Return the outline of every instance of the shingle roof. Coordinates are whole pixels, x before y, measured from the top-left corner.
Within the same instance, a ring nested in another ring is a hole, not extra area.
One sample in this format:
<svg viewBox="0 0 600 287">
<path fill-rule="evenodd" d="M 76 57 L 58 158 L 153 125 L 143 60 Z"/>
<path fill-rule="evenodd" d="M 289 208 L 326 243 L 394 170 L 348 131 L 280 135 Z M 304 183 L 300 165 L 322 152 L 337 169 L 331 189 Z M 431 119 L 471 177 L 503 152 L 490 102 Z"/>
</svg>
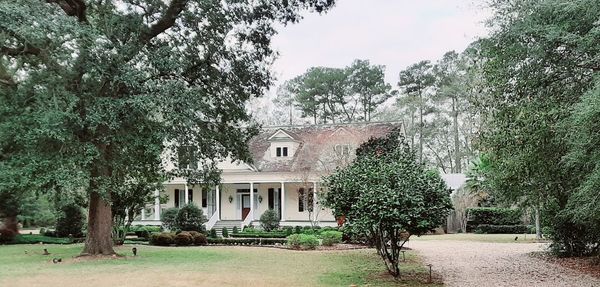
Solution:
<svg viewBox="0 0 600 287">
<path fill-rule="evenodd" d="M 395 128 L 401 128 L 403 124 L 396 122 L 387 122 L 383 123 L 368 123 L 325 125 L 277 127 L 266 127 L 256 136 L 249 143 L 249 148 L 254 161 L 253 164 L 259 171 L 268 172 L 286 172 L 313 171 L 331 168 L 331 158 L 333 151 L 333 146 L 341 144 L 348 144 L 354 149 L 358 147 L 361 143 L 372 137 L 382 137 L 386 135 Z M 271 159 L 269 155 L 269 148 L 271 143 L 268 139 L 279 130 L 282 130 L 299 142 L 299 146 L 293 156 L 283 159 Z"/>
</svg>

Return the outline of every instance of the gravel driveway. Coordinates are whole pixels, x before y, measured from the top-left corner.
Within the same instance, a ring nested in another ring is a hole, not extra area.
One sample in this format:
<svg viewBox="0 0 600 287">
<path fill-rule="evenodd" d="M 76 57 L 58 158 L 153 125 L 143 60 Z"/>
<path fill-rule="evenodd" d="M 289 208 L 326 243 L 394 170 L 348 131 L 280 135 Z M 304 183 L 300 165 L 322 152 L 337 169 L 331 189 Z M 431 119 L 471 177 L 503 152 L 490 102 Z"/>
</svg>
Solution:
<svg viewBox="0 0 600 287">
<path fill-rule="evenodd" d="M 546 244 L 530 243 L 497 243 L 462 241 L 438 240 L 418 241 L 410 241 L 409 247 L 419 252 L 427 264 L 432 264 L 434 271 L 442 275 L 447 286 L 536 286 L 561 286 L 596 287 L 600 286 L 600 280 L 593 277 L 530 257 L 528 253 L 535 251 L 542 251 Z"/>
</svg>

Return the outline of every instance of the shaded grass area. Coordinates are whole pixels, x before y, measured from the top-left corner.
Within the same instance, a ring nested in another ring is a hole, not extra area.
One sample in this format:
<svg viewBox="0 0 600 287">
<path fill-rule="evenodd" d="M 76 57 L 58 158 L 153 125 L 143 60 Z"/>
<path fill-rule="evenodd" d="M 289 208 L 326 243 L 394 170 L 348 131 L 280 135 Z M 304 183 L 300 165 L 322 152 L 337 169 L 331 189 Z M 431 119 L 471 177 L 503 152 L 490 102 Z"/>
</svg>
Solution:
<svg viewBox="0 0 600 287">
<path fill-rule="evenodd" d="M 272 248 L 250 247 L 171 247 L 137 246 L 139 256 L 131 258 L 131 249 L 134 245 L 126 245 L 116 249 L 127 257 L 118 259 L 102 259 L 74 258 L 82 249 L 81 243 L 71 245 L 18 245 L 0 246 L 0 286 L 189 286 L 349 286 L 353 284 L 360 286 L 442 286 L 438 284 L 425 284 L 427 277 L 426 270 L 419 258 L 411 252 L 407 252 L 407 261 L 402 266 L 403 280 L 399 282 L 388 276 L 381 260 L 373 249 L 338 251 L 295 251 Z M 64 262 L 57 264 L 51 263 L 52 258 L 62 258 Z M 51 255 L 47 256 L 42 255 L 43 248 L 47 248 Z"/>
<path fill-rule="evenodd" d="M 468 241 L 488 242 L 497 243 L 533 243 L 540 242 L 535 239 L 535 234 L 486 234 L 464 233 L 459 233 L 455 234 L 431 235 L 424 235 L 419 237 L 413 236 L 409 239 L 414 241 L 423 240 L 445 240 Z"/>
</svg>

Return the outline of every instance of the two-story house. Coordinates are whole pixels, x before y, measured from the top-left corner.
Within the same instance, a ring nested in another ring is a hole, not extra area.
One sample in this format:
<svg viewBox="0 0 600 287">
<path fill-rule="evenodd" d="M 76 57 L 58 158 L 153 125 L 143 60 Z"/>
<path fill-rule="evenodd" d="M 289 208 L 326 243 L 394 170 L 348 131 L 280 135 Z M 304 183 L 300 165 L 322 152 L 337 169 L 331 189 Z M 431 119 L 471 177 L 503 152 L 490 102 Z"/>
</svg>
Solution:
<svg viewBox="0 0 600 287">
<path fill-rule="evenodd" d="M 362 123 L 358 124 L 347 124 L 265 128 L 249 142 L 249 149 L 253 158 L 253 163 L 229 162 L 218 163 L 222 172 L 220 185 L 205 189 L 188 184 L 186 178 L 176 178 L 164 184 L 165 189 L 155 194 L 166 194 L 169 200 L 163 205 L 157 199 L 154 205 L 148 206 L 134 224 L 160 224 L 160 212 L 166 208 L 183 206 L 191 201 L 201 207 L 209 220 L 206 225 L 207 229 L 238 226 L 242 227 L 252 223 L 256 224 L 262 214 L 269 209 L 274 209 L 280 218 L 282 226 L 310 225 L 310 220 L 316 221 L 320 226 L 336 226 L 336 220 L 331 211 L 319 205 L 318 192 L 321 188 L 321 177 L 334 171 L 336 167 L 349 163 L 355 156 L 355 149 L 369 138 L 386 136 L 395 128 L 402 128 L 401 123 Z"/>
</svg>

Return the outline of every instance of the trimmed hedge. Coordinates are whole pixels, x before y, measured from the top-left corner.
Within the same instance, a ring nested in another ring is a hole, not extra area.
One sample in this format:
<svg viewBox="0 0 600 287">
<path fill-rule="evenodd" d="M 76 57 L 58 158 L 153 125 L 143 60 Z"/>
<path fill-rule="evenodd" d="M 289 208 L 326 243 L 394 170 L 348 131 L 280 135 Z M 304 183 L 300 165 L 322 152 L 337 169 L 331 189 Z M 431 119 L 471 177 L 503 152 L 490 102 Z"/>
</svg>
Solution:
<svg viewBox="0 0 600 287">
<path fill-rule="evenodd" d="M 208 243 L 211 244 L 239 245 L 265 245 L 286 244 L 287 239 L 275 238 L 208 238 Z"/>
<path fill-rule="evenodd" d="M 155 233 L 151 234 L 150 239 L 150 243 L 151 245 L 164 246 L 168 246 L 174 243 L 174 234 L 165 232 L 161 233 Z"/>
<path fill-rule="evenodd" d="M 476 208 L 467 208 L 468 222 L 474 225 L 484 224 L 495 225 L 516 225 L 521 224 L 521 220 L 522 212 L 516 209 L 502 208 L 488 207 L 480 207 Z"/>
<path fill-rule="evenodd" d="M 191 245 L 194 241 L 194 240 L 192 236 L 189 232 L 184 231 L 182 232 L 181 232 L 176 235 L 175 236 L 173 240 L 176 245 L 179 246 L 187 246 Z"/>
<path fill-rule="evenodd" d="M 229 234 L 230 237 L 237 238 L 285 238 L 287 237 L 286 233 L 263 232 L 241 232 L 239 233 L 235 233 Z"/>
<path fill-rule="evenodd" d="M 513 234 L 530 233 L 530 227 L 526 225 L 497 225 L 481 224 L 476 227 L 475 233 L 496 234 Z"/>
</svg>

